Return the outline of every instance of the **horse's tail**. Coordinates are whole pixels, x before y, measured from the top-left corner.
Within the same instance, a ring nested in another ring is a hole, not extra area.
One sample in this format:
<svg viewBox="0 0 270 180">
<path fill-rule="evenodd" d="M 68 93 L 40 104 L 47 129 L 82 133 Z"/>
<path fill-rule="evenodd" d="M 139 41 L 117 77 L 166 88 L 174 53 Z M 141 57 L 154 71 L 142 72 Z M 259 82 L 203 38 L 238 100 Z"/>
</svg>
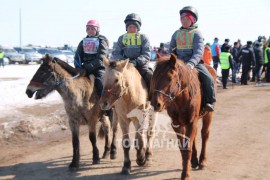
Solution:
<svg viewBox="0 0 270 180">
<path fill-rule="evenodd" d="M 101 125 L 99 129 L 98 137 L 102 139 L 106 136 L 104 135 L 110 134 L 111 127 L 111 123 L 108 117 L 108 116 L 103 115 L 100 121 L 101 123 Z"/>
</svg>

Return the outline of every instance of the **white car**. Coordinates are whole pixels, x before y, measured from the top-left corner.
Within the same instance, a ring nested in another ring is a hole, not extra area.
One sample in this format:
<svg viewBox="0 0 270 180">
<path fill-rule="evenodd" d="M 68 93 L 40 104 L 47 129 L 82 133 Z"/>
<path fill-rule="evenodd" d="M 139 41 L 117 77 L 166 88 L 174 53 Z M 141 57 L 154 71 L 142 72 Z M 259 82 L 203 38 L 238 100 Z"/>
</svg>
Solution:
<svg viewBox="0 0 270 180">
<path fill-rule="evenodd" d="M 41 55 L 45 56 L 45 54 L 49 54 L 50 56 L 55 57 L 63 61 L 67 62 L 67 56 L 59 50 L 58 49 L 50 48 L 40 48 L 38 51 L 38 53 L 43 54 Z"/>
</svg>

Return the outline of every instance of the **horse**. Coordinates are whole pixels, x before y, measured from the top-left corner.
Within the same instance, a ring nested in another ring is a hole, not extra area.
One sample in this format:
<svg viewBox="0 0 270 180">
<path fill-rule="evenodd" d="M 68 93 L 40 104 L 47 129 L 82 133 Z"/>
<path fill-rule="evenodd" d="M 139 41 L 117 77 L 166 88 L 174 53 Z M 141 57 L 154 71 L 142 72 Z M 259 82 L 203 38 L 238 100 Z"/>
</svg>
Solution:
<svg viewBox="0 0 270 180">
<path fill-rule="evenodd" d="M 155 131 L 154 126 L 156 119 L 156 113 L 153 113 L 150 115 L 152 120 L 146 122 L 149 122 L 149 127 L 146 131 L 143 124 L 140 124 L 140 121 L 135 117 L 128 118 L 127 114 L 135 108 L 141 105 L 146 106 L 148 99 L 148 91 L 144 80 L 140 75 L 138 71 L 133 65 L 129 63 L 129 59 L 124 60 L 120 61 L 111 61 L 111 62 L 107 59 L 104 60 L 105 69 L 105 73 L 103 77 L 104 87 L 102 95 L 100 101 L 100 105 L 101 109 L 106 110 L 113 108 L 113 121 L 117 121 L 120 125 L 123 135 L 122 140 L 122 144 L 124 152 L 124 164 L 121 173 L 124 174 L 130 174 L 131 170 L 131 163 L 129 155 L 130 145 L 131 145 L 129 135 L 129 126 L 132 121 L 136 129 L 135 142 L 139 142 L 134 146 L 137 151 L 137 157 L 136 161 L 137 165 L 142 166 L 150 166 L 152 161 L 152 147 L 154 135 Z M 145 140 L 145 134 L 147 131 L 147 143 Z"/>
<path fill-rule="evenodd" d="M 99 107 L 98 97 L 94 87 L 94 76 L 87 77 L 84 73 L 80 74 L 79 71 L 74 68 L 65 62 L 57 58 L 53 58 L 47 55 L 42 59 L 42 63 L 34 75 L 26 89 L 26 93 L 30 99 L 35 93 L 35 99 L 42 99 L 55 90 L 60 94 L 64 102 L 65 109 L 67 114 L 70 128 L 72 134 L 73 156 L 72 161 L 69 166 L 69 170 L 78 170 L 79 167 L 80 157 L 79 126 L 87 124 L 89 128 L 89 136 L 93 149 L 93 164 L 100 164 L 99 151 L 96 144 L 96 127 L 99 120 L 103 123 L 100 130 L 105 136 L 105 149 L 102 158 L 107 158 L 111 152 L 111 159 L 115 159 L 116 153 L 116 146 L 113 141 L 112 145 L 110 136 L 109 138 L 110 128 L 110 122 L 107 116 L 106 117 Z"/>
<path fill-rule="evenodd" d="M 168 114 L 172 121 L 173 127 L 178 139 L 178 145 L 181 152 L 183 170 L 181 175 L 181 179 L 189 179 L 190 175 L 190 165 L 195 168 L 203 169 L 206 165 L 206 148 L 208 141 L 210 131 L 210 127 L 213 116 L 213 112 L 206 112 L 202 107 L 202 102 L 203 96 L 197 70 L 195 69 L 191 70 L 185 65 L 183 61 L 178 59 L 173 53 L 169 56 L 163 57 L 159 57 L 153 75 L 150 89 L 150 93 L 152 93 L 151 104 L 156 112 L 160 112 L 166 109 Z M 201 132 L 202 140 L 202 147 L 200 156 L 198 161 L 197 154 L 196 140 L 197 128 L 197 123 L 200 118 L 202 118 L 202 128 Z M 216 83 L 216 72 L 212 67 L 205 65 L 208 70 Z M 181 146 L 181 142 L 185 142 L 187 139 L 189 142 L 184 144 L 188 146 L 188 147 Z M 215 83 L 215 91 L 217 90 L 217 86 Z"/>
</svg>

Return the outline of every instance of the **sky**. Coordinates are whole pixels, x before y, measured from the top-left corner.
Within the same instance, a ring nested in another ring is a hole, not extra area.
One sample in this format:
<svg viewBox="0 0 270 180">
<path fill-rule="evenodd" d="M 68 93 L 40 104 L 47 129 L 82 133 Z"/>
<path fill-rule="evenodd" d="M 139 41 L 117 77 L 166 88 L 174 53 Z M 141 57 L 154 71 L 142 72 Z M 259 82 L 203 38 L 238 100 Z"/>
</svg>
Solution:
<svg viewBox="0 0 270 180">
<path fill-rule="evenodd" d="M 20 46 L 20 36 L 22 46 L 29 44 L 45 46 L 62 46 L 66 44 L 77 47 L 82 38 L 86 36 L 85 27 L 88 20 L 95 19 L 99 21 L 101 25 L 101 34 L 107 37 L 110 43 L 110 48 L 117 41 L 118 37 L 126 32 L 125 27 L 124 20 L 127 14 L 131 13 L 135 13 L 139 14 L 142 20 L 141 33 L 145 34 L 149 37 L 151 46 L 159 46 L 160 42 L 169 42 L 173 33 L 181 27 L 179 14 L 179 10 L 185 6 L 190 5 L 196 7 L 199 13 L 198 24 L 206 42 L 213 42 L 214 37 L 219 37 L 221 45 L 225 38 L 229 38 L 231 44 L 235 41 L 240 38 L 243 44 L 248 40 L 256 40 L 259 35 L 270 36 L 270 23 L 266 23 L 270 16 L 270 0 L 228 0 L 224 1 L 208 0 L 138 0 L 134 1 L 118 0 L 78 0 L 74 1 L 60 0 L 46 0 L 42 1 L 32 0 L 0 0 L 1 5 L 0 18 L 0 45 L 7 46 Z M 21 11 L 21 36 L 20 33 L 20 9 Z"/>
</svg>

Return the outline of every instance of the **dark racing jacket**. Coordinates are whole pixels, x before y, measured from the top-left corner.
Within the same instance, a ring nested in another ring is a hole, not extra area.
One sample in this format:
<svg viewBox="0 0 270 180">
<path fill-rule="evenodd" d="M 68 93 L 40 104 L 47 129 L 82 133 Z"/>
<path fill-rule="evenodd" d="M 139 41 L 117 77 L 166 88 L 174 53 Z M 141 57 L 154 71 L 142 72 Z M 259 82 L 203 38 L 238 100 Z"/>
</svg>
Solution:
<svg viewBox="0 0 270 180">
<path fill-rule="evenodd" d="M 116 45 L 115 49 L 113 53 L 113 59 L 120 60 L 124 60 L 128 58 L 131 60 L 136 60 L 137 63 L 139 67 L 141 67 L 145 65 L 147 65 L 150 60 L 150 51 L 151 53 L 150 43 L 148 38 L 145 34 L 135 33 L 127 33 L 125 34 L 120 36 Z"/>
<path fill-rule="evenodd" d="M 106 37 L 101 35 L 96 35 L 98 36 L 90 36 L 92 37 L 87 36 L 80 42 L 77 48 L 77 50 L 75 54 L 74 62 L 75 68 L 80 68 L 84 66 L 84 64 L 88 63 L 92 63 L 94 66 L 98 66 L 95 68 L 104 68 L 103 62 L 103 58 L 108 56 L 108 41 Z"/>
</svg>

